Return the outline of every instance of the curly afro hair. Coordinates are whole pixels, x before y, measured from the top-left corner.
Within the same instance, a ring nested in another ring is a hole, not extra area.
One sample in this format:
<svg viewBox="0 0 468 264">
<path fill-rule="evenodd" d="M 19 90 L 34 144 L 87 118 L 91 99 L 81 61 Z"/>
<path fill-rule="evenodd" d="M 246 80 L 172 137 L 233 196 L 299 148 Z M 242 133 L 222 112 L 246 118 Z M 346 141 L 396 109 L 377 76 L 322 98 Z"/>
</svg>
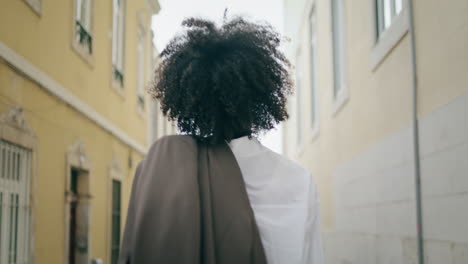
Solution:
<svg viewBox="0 0 468 264">
<path fill-rule="evenodd" d="M 264 130 L 270 130 L 278 123 L 288 118 L 286 107 L 286 98 L 290 94 L 292 85 L 289 74 L 290 63 L 279 49 L 281 37 L 269 24 L 251 23 L 239 16 L 225 21 L 219 28 L 213 22 L 202 19 L 192 18 L 184 20 L 182 24 L 186 29 L 183 33 L 175 37 L 160 54 L 162 61 L 157 70 L 154 84 L 150 89 L 154 97 L 159 100 L 163 114 L 170 120 L 176 120 L 180 132 L 192 136 L 199 141 L 211 144 L 215 144 L 243 136 L 253 136 Z"/>
</svg>

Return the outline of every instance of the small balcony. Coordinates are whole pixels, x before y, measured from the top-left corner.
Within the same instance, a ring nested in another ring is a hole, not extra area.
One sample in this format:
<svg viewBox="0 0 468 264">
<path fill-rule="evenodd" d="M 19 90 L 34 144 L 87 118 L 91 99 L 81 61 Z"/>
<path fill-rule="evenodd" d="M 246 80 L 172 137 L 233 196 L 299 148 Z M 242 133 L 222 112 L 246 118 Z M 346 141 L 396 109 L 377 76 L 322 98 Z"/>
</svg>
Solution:
<svg viewBox="0 0 468 264">
<path fill-rule="evenodd" d="M 144 110 L 145 108 L 145 103 L 144 96 L 142 95 L 138 95 L 138 104 L 141 110 Z"/>
<path fill-rule="evenodd" d="M 114 65 L 113 68 L 113 79 L 121 86 L 119 87 L 123 87 L 124 77 L 123 73 Z"/>
<path fill-rule="evenodd" d="M 82 24 L 77 19 L 76 24 L 76 38 L 79 44 L 85 48 L 89 54 L 92 54 L 93 50 L 92 49 L 93 38 L 92 36 Z"/>
</svg>

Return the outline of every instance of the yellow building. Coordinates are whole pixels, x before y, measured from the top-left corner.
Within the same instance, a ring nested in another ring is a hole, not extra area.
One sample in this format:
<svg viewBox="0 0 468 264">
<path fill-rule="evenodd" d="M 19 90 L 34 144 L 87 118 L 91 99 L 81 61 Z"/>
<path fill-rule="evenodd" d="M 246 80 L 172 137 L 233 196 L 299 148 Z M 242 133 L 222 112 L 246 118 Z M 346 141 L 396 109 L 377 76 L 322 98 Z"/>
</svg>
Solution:
<svg viewBox="0 0 468 264">
<path fill-rule="evenodd" d="M 87 263 L 115 263 L 121 237 L 134 170 L 158 131 L 158 135 L 175 131 L 172 126 L 164 132 L 162 118 L 151 125 L 154 129 L 150 129 L 151 114 L 155 112 L 150 105 L 150 98 L 145 91 L 152 74 L 154 48 L 152 44 L 151 18 L 160 8 L 157 0 L 72 0 L 68 1 L 48 0 L 9 0 L 0 2 L 0 263 L 76 264 Z"/>
<path fill-rule="evenodd" d="M 284 125 L 284 147 L 286 155 L 308 168 L 317 181 L 321 205 L 321 215 L 326 263 L 336 264 L 421 263 L 468 263 L 468 118 L 468 2 L 464 0 L 414 0 L 414 12 L 410 12 L 409 0 L 285 0 L 285 32 L 292 40 L 286 50 L 295 67 L 296 94 L 290 98 L 289 110 L 292 118 Z M 414 133 L 413 113 L 417 116 L 419 129 Z M 414 20 L 414 39 L 410 29 L 411 16 Z M 420 179 L 421 195 L 418 195 L 416 183 Z M 416 87 L 417 98 L 412 95 Z M 419 149 L 415 148 L 415 142 L 419 143 Z M 417 227 L 420 219 L 423 226 Z M 422 210 L 418 218 L 418 207 Z M 413 53 L 412 38 L 415 44 Z"/>
</svg>

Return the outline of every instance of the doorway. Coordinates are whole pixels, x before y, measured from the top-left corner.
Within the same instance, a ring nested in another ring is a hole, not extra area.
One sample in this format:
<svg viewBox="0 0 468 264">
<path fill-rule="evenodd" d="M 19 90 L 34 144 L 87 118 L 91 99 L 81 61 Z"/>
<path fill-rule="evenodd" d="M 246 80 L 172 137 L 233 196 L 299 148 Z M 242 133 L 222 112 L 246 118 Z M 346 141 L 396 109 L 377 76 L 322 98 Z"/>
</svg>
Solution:
<svg viewBox="0 0 468 264">
<path fill-rule="evenodd" d="M 89 174 L 87 171 L 72 167 L 70 170 L 70 179 L 68 189 L 68 246 L 68 264 L 87 264 L 89 257 L 89 225 L 90 219 L 89 200 Z"/>
</svg>

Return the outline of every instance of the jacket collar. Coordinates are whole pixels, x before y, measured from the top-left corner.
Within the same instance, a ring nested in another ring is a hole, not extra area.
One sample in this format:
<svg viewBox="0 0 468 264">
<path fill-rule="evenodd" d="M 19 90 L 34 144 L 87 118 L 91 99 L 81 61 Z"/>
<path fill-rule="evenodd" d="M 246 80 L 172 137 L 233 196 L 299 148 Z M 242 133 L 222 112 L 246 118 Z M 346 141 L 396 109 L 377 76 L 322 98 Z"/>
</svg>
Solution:
<svg viewBox="0 0 468 264">
<path fill-rule="evenodd" d="M 243 137 L 237 138 L 230 141 L 228 144 L 233 152 L 234 153 L 238 156 L 246 156 L 256 154 L 260 152 L 264 151 L 264 148 L 257 138 L 253 137 L 249 139 L 248 135 Z"/>
</svg>

